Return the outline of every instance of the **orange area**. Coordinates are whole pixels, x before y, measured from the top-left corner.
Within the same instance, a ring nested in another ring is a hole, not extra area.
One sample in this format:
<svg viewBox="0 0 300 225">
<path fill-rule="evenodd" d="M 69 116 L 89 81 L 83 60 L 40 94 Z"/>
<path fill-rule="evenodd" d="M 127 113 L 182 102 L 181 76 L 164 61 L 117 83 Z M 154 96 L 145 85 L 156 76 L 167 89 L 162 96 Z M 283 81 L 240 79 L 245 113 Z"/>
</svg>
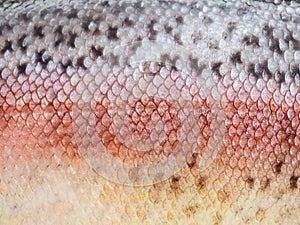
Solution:
<svg viewBox="0 0 300 225">
<path fill-rule="evenodd" d="M 27 105 L 13 107 L 5 104 L 1 107 L 0 121 L 1 131 L 0 152 L 1 162 L 5 164 L 7 160 L 22 161 L 28 161 L 49 158 L 56 154 L 70 158 L 78 158 L 77 146 L 73 136 L 72 120 L 70 114 L 72 105 L 69 100 L 64 104 L 55 101 L 52 105 L 36 104 L 31 101 Z"/>
<path fill-rule="evenodd" d="M 244 181 L 246 186 L 251 189 L 255 186 L 262 190 L 264 190 L 280 177 L 284 177 L 287 183 L 286 188 L 297 188 L 297 182 L 299 174 L 300 153 L 299 148 L 300 147 L 299 118 L 300 109 L 299 105 L 295 100 L 293 107 L 289 107 L 285 101 L 280 105 L 276 104 L 272 98 L 268 105 L 260 98 L 255 102 L 249 97 L 244 104 L 236 95 L 233 101 L 226 101 L 224 95 L 223 102 L 225 108 L 226 116 L 225 122 L 226 130 L 223 140 L 223 146 L 216 162 L 219 172 L 229 178 L 228 184 L 225 185 L 225 189 L 235 192 L 236 182 L 238 180 Z"/>
<path fill-rule="evenodd" d="M 113 131 L 112 124 L 113 119 L 103 105 L 99 104 L 96 105 L 95 110 L 97 121 L 96 129 L 101 140 L 106 149 L 112 156 L 120 158 L 123 162 L 138 165 L 146 165 L 150 163 L 156 162 L 161 160 L 161 158 L 168 157 L 175 150 L 178 143 L 178 131 L 181 125 L 181 122 L 177 114 L 177 109 L 173 107 L 169 101 L 161 99 L 157 97 L 149 97 L 151 98 L 138 100 L 131 108 L 124 118 L 124 123 L 122 126 L 127 133 L 120 136 L 128 140 L 119 140 L 118 135 Z M 126 141 L 130 145 L 126 146 Z"/>
</svg>

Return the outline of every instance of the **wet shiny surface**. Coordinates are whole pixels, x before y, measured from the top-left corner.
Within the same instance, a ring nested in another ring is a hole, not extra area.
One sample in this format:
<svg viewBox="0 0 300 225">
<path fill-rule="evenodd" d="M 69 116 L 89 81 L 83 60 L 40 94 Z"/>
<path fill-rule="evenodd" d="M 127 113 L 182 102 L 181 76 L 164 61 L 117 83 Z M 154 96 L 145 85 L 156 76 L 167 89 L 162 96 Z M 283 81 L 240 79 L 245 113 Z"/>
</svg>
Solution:
<svg viewBox="0 0 300 225">
<path fill-rule="evenodd" d="M 299 167 L 300 155 L 299 128 L 300 94 L 299 90 L 300 30 L 298 20 L 300 16 L 297 3 L 272 4 L 256 2 L 173 3 L 159 2 L 124 3 L 91 1 L 87 3 L 77 1 L 70 3 L 49 2 L 47 7 L 27 2 L 29 7 L 12 5 L 7 9 L 1 9 L 0 62 L 0 201 L 1 209 L 0 222 L 4 224 L 176 224 L 297 224 L 299 220 Z"/>
</svg>

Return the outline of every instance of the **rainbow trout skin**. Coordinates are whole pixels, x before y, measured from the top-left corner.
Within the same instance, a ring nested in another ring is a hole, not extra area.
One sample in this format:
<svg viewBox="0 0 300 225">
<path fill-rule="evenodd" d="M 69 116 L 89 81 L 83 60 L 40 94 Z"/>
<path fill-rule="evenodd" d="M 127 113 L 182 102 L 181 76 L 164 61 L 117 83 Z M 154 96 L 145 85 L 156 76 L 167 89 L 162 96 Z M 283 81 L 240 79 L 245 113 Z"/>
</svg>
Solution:
<svg viewBox="0 0 300 225">
<path fill-rule="evenodd" d="M 171 1 L 40 1 L 3 1 L 0 5 L 0 224 L 246 224 L 299 224 L 300 191 L 299 187 L 300 165 L 300 5 L 295 1 Z"/>
</svg>

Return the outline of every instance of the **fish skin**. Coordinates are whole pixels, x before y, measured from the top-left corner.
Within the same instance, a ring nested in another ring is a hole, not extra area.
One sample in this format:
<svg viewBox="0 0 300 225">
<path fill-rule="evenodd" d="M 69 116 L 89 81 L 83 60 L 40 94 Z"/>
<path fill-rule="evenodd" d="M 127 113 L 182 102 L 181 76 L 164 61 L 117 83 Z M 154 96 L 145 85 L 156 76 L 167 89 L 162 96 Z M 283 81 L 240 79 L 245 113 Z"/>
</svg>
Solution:
<svg viewBox="0 0 300 225">
<path fill-rule="evenodd" d="M 185 2 L 144 1 L 140 2 L 88 1 L 55 2 L 31 1 L 5 1 L 0 3 L 0 159 L 0 180 L 1 224 L 63 223 L 82 224 L 200 224 L 245 224 L 299 224 L 300 128 L 300 70 L 300 19 L 299 2 L 241 1 Z"/>
</svg>

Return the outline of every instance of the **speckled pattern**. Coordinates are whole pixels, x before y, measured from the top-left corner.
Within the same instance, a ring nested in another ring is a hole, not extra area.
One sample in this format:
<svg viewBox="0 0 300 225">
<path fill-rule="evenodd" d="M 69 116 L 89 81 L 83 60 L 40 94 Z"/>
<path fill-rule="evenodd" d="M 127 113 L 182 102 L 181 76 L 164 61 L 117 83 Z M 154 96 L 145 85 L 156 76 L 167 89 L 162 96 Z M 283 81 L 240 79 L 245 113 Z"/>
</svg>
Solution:
<svg viewBox="0 0 300 225">
<path fill-rule="evenodd" d="M 295 1 L 138 1 L 41 1 L 14 1 L 0 1 L 0 224 L 295 224 L 299 224 L 300 188 L 300 5 Z"/>
</svg>

